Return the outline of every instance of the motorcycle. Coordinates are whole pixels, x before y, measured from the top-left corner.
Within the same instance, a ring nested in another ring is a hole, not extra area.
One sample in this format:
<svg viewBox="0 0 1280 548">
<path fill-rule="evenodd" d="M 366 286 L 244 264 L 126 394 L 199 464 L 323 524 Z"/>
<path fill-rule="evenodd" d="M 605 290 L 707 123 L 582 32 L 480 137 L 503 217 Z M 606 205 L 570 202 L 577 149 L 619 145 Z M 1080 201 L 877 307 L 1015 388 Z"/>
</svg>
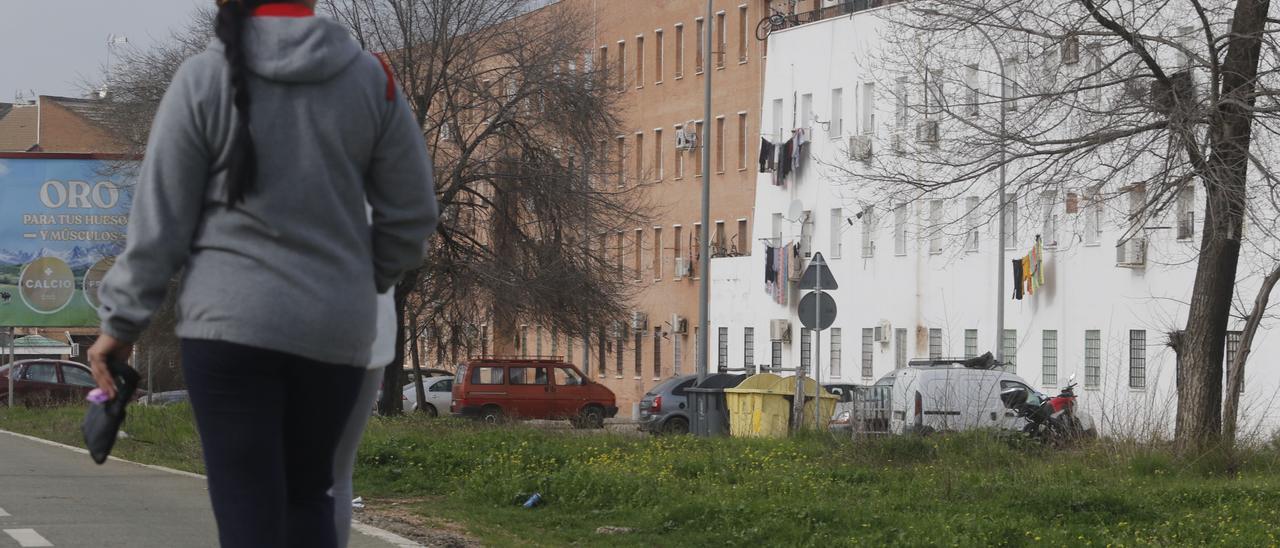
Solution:
<svg viewBox="0 0 1280 548">
<path fill-rule="evenodd" d="M 1075 379 L 1074 374 L 1057 396 L 1051 397 L 1032 391 L 1025 387 L 1014 387 L 1002 391 L 1000 397 L 1005 407 L 1013 411 L 1016 416 L 1027 421 L 1021 432 L 1042 443 L 1060 443 L 1072 441 L 1079 438 L 1097 436 L 1091 419 L 1088 415 L 1076 411 Z"/>
</svg>

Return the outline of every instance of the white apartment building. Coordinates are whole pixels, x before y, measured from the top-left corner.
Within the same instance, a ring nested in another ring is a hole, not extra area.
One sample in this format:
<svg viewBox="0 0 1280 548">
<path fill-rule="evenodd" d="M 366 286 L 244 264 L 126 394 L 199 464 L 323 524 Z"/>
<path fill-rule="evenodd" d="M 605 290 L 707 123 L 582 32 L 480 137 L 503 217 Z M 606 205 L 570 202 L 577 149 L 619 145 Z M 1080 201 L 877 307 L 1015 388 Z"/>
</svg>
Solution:
<svg viewBox="0 0 1280 548">
<path fill-rule="evenodd" d="M 840 286 L 832 293 L 840 310 L 833 326 L 821 334 L 819 369 L 822 383 L 871 383 L 911 359 L 935 356 L 971 356 L 994 350 L 999 343 L 1016 373 L 1043 391 L 1054 394 L 1074 374 L 1082 407 L 1096 418 L 1105 433 L 1172 434 L 1176 394 L 1175 356 L 1166 343 L 1169 333 L 1184 327 L 1200 235 L 1198 189 L 1181 197 L 1175 211 L 1132 232 L 1126 224 L 1125 195 L 1104 204 L 1088 201 L 1088 190 L 1066 186 L 1009 204 L 1006 261 L 997 263 L 995 177 L 986 188 L 972 188 L 947 198 L 896 202 L 835 166 L 857 166 L 850 154 L 892 154 L 890 123 L 897 115 L 893 89 L 865 61 L 885 24 L 877 15 L 888 6 L 775 32 L 769 38 L 760 133 L 784 142 L 796 127 L 810 129 L 809 157 L 786 186 L 775 186 L 773 173 L 760 173 L 755 193 L 752 254 L 712 261 L 711 367 L 757 365 L 791 368 L 813 361 L 812 334 L 802 328 L 796 312 L 801 292 L 791 289 L 783 305 L 766 288 L 767 245 L 799 243 L 804 264 L 812 252 L 822 252 Z M 1264 322 L 1249 360 L 1241 403 L 1241 432 L 1269 436 L 1280 422 L 1276 399 L 1280 373 L 1271 363 L 1280 355 L 1280 341 Z M 1038 236 L 1042 239 L 1044 284 L 1032 295 L 1014 300 L 1011 260 L 1028 255 Z M 1240 264 L 1240 296 L 1250 304 L 1257 286 L 1247 255 Z M 1005 313 L 1005 334 L 995 334 L 997 300 Z M 999 79 L 978 77 L 974 85 L 999 90 Z M 1005 276 L 1005 294 L 997 296 L 997 276 Z M 789 338 L 780 335 L 779 320 L 790 327 Z M 1239 339 L 1234 332 L 1228 339 L 1228 354 Z M 977 51 L 973 59 L 994 59 Z M 1126 200 L 1142 200 L 1137 191 Z"/>
</svg>

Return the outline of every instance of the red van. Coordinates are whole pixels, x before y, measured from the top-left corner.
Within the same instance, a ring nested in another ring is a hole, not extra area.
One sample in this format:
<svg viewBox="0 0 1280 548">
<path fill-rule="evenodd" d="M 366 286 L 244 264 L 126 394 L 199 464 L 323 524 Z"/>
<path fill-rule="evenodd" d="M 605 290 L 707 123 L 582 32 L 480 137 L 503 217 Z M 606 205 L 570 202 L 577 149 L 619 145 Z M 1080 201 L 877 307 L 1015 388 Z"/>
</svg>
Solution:
<svg viewBox="0 0 1280 548">
<path fill-rule="evenodd" d="M 573 365 L 556 358 L 543 359 L 499 358 L 471 359 L 458 368 L 452 390 L 451 413 L 456 416 L 478 418 L 488 422 L 499 422 L 506 418 L 569 420 L 578 428 L 601 428 L 606 418 L 614 417 L 618 411 L 615 395 L 607 387 L 591 381 Z"/>
</svg>

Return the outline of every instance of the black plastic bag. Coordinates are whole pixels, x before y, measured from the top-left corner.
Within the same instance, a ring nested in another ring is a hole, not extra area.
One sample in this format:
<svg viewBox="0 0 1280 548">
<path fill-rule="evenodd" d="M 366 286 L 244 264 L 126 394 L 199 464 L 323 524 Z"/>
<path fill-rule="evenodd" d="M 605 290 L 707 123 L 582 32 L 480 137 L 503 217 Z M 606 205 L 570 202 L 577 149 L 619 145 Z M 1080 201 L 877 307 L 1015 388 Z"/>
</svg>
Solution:
<svg viewBox="0 0 1280 548">
<path fill-rule="evenodd" d="M 140 381 L 140 374 L 126 363 L 112 361 L 108 363 L 108 369 L 116 384 L 116 397 L 102 404 L 92 403 L 81 426 L 86 446 L 94 462 L 100 465 L 104 463 L 109 455 L 117 438 L 120 427 L 126 416 L 126 407 L 133 396 Z"/>
</svg>

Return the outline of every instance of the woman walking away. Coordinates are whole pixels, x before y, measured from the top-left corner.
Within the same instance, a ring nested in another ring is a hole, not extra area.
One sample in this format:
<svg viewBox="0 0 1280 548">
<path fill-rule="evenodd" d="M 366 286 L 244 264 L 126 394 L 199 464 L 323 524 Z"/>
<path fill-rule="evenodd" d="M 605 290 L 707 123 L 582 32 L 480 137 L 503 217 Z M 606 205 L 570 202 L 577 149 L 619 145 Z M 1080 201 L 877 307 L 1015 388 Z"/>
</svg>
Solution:
<svg viewBox="0 0 1280 548">
<path fill-rule="evenodd" d="M 99 387 L 115 397 L 105 362 L 125 359 L 161 301 L 170 278 L 182 270 L 177 333 L 182 339 L 183 367 L 203 447 L 211 497 L 222 547 L 336 547 L 332 485 L 335 446 L 351 412 L 374 341 L 376 297 L 422 260 L 425 239 L 435 228 L 437 213 L 430 164 L 419 128 L 384 64 L 360 48 L 340 24 L 313 16 L 314 1 L 220 0 L 214 43 L 181 65 L 158 109 L 133 200 L 127 246 L 100 288 L 102 334 L 88 355 Z"/>
</svg>

